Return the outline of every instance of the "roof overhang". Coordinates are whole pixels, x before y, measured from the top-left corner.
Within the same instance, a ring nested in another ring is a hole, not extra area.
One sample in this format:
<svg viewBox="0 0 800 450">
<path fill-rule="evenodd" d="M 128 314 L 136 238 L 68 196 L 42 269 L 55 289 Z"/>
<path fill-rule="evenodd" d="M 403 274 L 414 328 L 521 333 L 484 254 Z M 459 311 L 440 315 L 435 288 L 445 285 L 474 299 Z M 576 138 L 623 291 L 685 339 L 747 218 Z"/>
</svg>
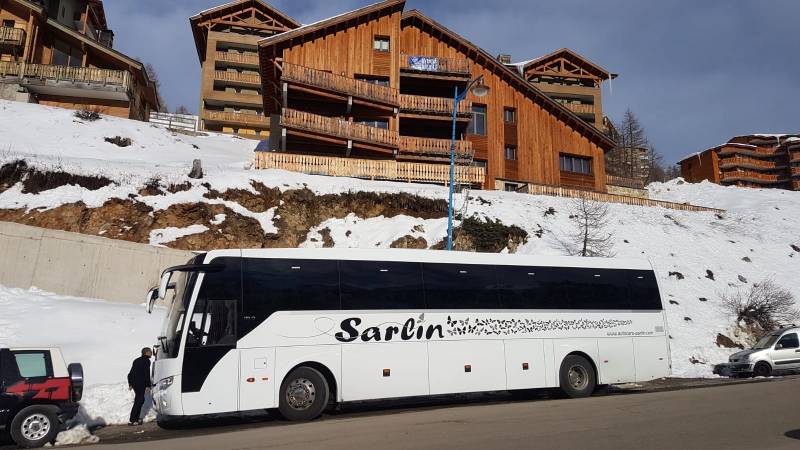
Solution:
<svg viewBox="0 0 800 450">
<path fill-rule="evenodd" d="M 557 118 L 566 122 L 573 128 L 607 152 L 616 147 L 616 143 L 595 127 L 582 119 L 564 106 L 555 101 L 527 81 L 516 71 L 501 63 L 494 57 L 476 45 L 416 10 L 411 10 L 403 14 L 403 21 L 418 20 L 434 29 L 442 36 L 450 39 L 465 49 L 464 54 L 490 69 L 513 85 L 520 91 L 526 94 L 545 109 Z"/>
<path fill-rule="evenodd" d="M 190 18 L 190 22 L 198 56 L 201 62 L 205 59 L 206 43 L 206 31 L 199 25 L 204 19 L 212 17 L 216 15 L 224 14 L 249 5 L 262 8 L 264 12 L 277 18 L 286 23 L 289 28 L 297 28 L 302 25 L 291 17 L 261 0 L 235 0 L 200 12 Z"/>
<path fill-rule="evenodd" d="M 523 74 L 528 68 L 545 63 L 550 60 L 560 57 L 564 57 L 570 60 L 577 65 L 582 67 L 602 80 L 616 79 L 619 74 L 612 73 L 570 49 L 566 48 L 562 48 L 546 55 L 536 58 L 519 65 Z"/>
</svg>

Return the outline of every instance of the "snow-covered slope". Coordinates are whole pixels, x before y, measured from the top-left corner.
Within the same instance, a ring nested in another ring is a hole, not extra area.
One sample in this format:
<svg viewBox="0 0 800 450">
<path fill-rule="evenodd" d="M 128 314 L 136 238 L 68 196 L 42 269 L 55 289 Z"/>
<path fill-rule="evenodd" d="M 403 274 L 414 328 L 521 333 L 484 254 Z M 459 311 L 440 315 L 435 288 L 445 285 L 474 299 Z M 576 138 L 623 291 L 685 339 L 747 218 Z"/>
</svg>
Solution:
<svg viewBox="0 0 800 450">
<path fill-rule="evenodd" d="M 649 258 L 659 278 L 668 315 L 675 376 L 711 376 L 711 364 L 724 360 L 732 350 L 715 345 L 718 333 L 731 335 L 732 320 L 719 309 L 719 295 L 727 291 L 743 289 L 769 276 L 800 298 L 800 253 L 791 247 L 800 245 L 800 192 L 728 188 L 707 183 L 688 184 L 678 180 L 650 186 L 651 197 L 727 209 L 726 213 L 677 211 L 656 207 L 636 207 L 611 203 L 608 231 L 612 233 L 616 256 Z M 359 191 L 414 194 L 424 198 L 447 199 L 447 189 L 439 186 L 359 180 L 305 175 L 277 170 L 260 171 L 249 169 L 253 142 L 219 135 L 193 137 L 174 134 L 152 125 L 107 117 L 95 123 L 76 123 L 71 111 L 0 101 L 0 164 L 22 158 L 35 167 L 60 167 L 73 174 L 103 174 L 117 183 L 95 191 L 76 186 L 64 186 L 37 194 L 22 194 L 18 185 L 0 194 L 0 209 L 48 207 L 79 201 L 98 206 L 108 199 L 134 197 L 158 211 L 180 203 L 224 201 L 205 198 L 204 194 L 236 187 L 256 194 L 252 181 L 283 191 L 305 187 L 319 195 Z M 563 254 L 557 238 L 570 226 L 570 199 L 490 191 L 473 191 L 465 210 L 465 196 L 456 195 L 455 205 L 468 214 L 522 227 L 530 237 L 516 251 L 528 254 Z M 401 237 L 423 238 L 429 247 L 446 235 L 446 218 L 420 218 L 410 214 L 370 217 L 346 214 L 342 217 L 323 218 L 311 227 L 299 245 L 313 247 L 332 244 L 338 247 L 385 248 Z M 143 197 L 137 195 L 144 182 L 156 176 L 175 184 L 189 181 L 186 177 L 194 157 L 202 159 L 208 175 L 186 191 Z M 151 243 L 166 243 L 177 236 L 202 232 L 227 219 L 221 213 L 205 220 L 151 235 Z M 256 218 L 264 233 L 276 232 L 276 208 L 256 214 L 236 202 L 225 201 L 230 210 Z M 135 145 L 123 148 L 103 142 L 106 136 L 130 137 Z M 17 341 L 37 337 L 28 333 L 5 337 Z M 127 350 L 114 353 L 129 356 Z"/>
</svg>

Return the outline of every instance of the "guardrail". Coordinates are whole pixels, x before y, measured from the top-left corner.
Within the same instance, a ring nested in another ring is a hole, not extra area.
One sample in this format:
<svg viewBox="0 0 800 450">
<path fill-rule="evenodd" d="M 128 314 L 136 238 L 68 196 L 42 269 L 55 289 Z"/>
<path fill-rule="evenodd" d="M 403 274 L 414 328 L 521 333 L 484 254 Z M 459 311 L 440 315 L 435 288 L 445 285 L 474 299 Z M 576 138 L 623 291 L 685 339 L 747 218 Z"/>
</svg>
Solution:
<svg viewBox="0 0 800 450">
<path fill-rule="evenodd" d="M 259 65 L 259 59 L 258 55 L 254 54 L 246 54 L 234 53 L 222 51 L 216 51 L 216 60 L 221 61 L 240 64 L 246 65 L 257 66 Z"/>
<path fill-rule="evenodd" d="M 284 62 L 282 68 L 282 80 L 306 85 L 359 98 L 376 101 L 387 104 L 398 105 L 398 93 L 397 89 L 365 81 L 347 77 L 316 69 L 295 64 Z"/>
<path fill-rule="evenodd" d="M 255 152 L 255 168 L 260 169 L 280 169 L 310 174 L 334 176 L 340 176 L 378 180 L 386 180 L 445 184 L 449 182 L 449 165 L 443 164 L 435 164 L 400 162 L 393 160 L 375 160 L 347 158 L 268 152 Z M 461 184 L 482 185 L 485 179 L 485 171 L 483 167 L 461 166 L 455 166 L 455 178 Z"/>
<path fill-rule="evenodd" d="M 400 94 L 400 110 L 407 111 L 440 114 L 449 116 L 453 114 L 454 100 L 449 98 L 422 96 L 416 95 Z M 461 101 L 458 105 L 457 115 L 471 115 L 472 111 L 472 103 L 469 101 Z"/>
<path fill-rule="evenodd" d="M 210 111 L 206 110 L 204 116 L 205 119 L 211 121 L 215 121 L 239 123 L 264 126 L 270 126 L 270 118 L 262 115 L 230 112 L 224 111 Z"/>
<path fill-rule="evenodd" d="M 429 155 L 450 158 L 452 141 L 448 139 L 441 139 L 403 136 L 399 136 L 399 153 Z M 455 152 L 457 158 L 471 157 L 474 153 L 473 145 L 471 141 L 457 140 L 455 143 Z"/>
<path fill-rule="evenodd" d="M 34 78 L 47 79 L 59 81 L 82 82 L 96 84 L 119 86 L 125 88 L 129 88 L 131 84 L 131 77 L 130 73 L 126 71 L 84 67 L 71 67 L 67 66 L 34 64 L 11 62 L 0 62 L 0 76 L 15 76 L 21 79 L 28 78 Z"/>
<path fill-rule="evenodd" d="M 7 45 L 21 46 L 24 45 L 25 39 L 25 30 L 18 28 L 4 27 L 0 27 L 0 44 Z"/>
<path fill-rule="evenodd" d="M 170 129 L 181 129 L 191 131 L 197 131 L 199 119 L 198 116 L 192 115 L 157 112 L 150 112 L 149 122 L 164 126 Z"/>
<path fill-rule="evenodd" d="M 259 74 L 253 73 L 233 72 L 217 70 L 215 73 L 215 79 L 220 81 L 235 82 L 245 84 L 257 85 L 261 86 L 261 79 Z"/>
<path fill-rule="evenodd" d="M 401 55 L 401 62 L 400 69 L 405 71 L 426 72 L 444 74 L 452 74 L 467 75 L 471 74 L 471 65 L 468 60 L 459 58 L 447 58 L 431 56 L 409 55 Z"/>
<path fill-rule="evenodd" d="M 328 117 L 287 108 L 283 108 L 281 119 L 281 125 L 285 127 L 300 129 L 351 140 L 382 144 L 396 148 L 398 144 L 398 132 L 351 122 L 343 119 Z"/>
</svg>

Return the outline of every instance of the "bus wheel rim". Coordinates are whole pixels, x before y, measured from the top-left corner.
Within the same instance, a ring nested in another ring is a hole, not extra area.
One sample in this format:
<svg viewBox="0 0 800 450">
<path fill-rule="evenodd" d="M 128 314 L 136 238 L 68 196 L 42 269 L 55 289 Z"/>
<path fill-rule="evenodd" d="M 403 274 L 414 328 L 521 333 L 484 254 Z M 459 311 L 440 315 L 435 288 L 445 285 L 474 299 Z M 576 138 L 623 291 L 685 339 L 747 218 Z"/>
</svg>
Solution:
<svg viewBox="0 0 800 450">
<path fill-rule="evenodd" d="M 287 402 L 293 409 L 300 410 L 304 410 L 309 408 L 314 403 L 316 395 L 316 390 L 314 385 L 310 380 L 303 378 L 298 378 L 289 383 L 285 393 Z"/>
<path fill-rule="evenodd" d="M 45 437 L 49 432 L 51 427 L 50 420 L 44 415 L 39 413 L 28 416 L 23 422 L 21 428 L 22 434 L 24 438 L 30 441 L 36 441 Z"/>
<path fill-rule="evenodd" d="M 568 372 L 568 379 L 570 384 L 574 389 L 581 390 L 585 389 L 588 384 L 588 375 L 585 369 L 582 366 L 576 365 L 571 367 Z"/>
</svg>

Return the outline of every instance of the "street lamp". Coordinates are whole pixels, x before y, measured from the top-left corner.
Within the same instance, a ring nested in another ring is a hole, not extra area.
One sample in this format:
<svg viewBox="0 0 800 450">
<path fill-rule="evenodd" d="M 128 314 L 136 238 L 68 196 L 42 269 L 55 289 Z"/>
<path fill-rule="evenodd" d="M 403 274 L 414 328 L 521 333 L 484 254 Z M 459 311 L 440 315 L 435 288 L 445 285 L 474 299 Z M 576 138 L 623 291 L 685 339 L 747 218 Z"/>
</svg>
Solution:
<svg viewBox="0 0 800 450">
<path fill-rule="evenodd" d="M 455 92 L 452 119 L 452 135 L 450 161 L 450 176 L 449 191 L 448 214 L 448 237 L 447 250 L 451 252 L 453 243 L 453 198 L 455 171 L 455 161 L 456 129 L 458 105 L 466 96 L 470 92 L 477 97 L 485 97 L 491 89 L 483 83 L 484 79 L 482 75 L 470 81 L 464 90 L 460 94 L 456 85 Z"/>
</svg>

